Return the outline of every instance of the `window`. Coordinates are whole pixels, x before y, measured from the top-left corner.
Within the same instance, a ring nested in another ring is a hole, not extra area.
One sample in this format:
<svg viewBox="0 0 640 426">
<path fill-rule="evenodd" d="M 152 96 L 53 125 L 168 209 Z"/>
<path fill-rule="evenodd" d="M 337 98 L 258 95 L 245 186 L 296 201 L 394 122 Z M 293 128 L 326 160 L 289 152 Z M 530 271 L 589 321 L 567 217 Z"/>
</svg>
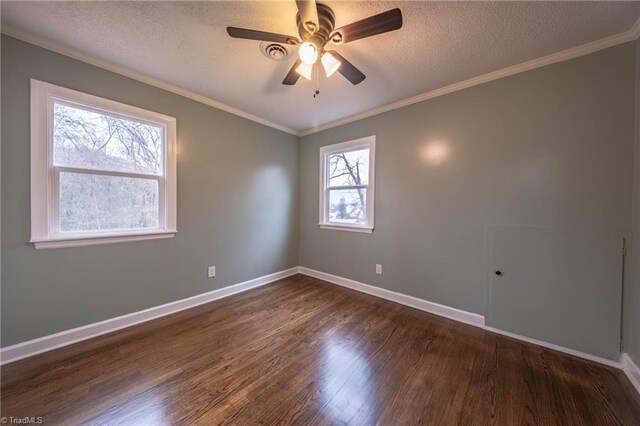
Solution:
<svg viewBox="0 0 640 426">
<path fill-rule="evenodd" d="M 176 127 L 174 118 L 35 80 L 31 80 L 31 240 L 37 248 L 63 247 L 173 237 L 176 231 L 176 180 L 175 137 Z"/>
<path fill-rule="evenodd" d="M 320 148 L 320 224 L 322 228 L 372 233 L 374 226 L 374 202 L 375 136 L 369 137 Z"/>
</svg>

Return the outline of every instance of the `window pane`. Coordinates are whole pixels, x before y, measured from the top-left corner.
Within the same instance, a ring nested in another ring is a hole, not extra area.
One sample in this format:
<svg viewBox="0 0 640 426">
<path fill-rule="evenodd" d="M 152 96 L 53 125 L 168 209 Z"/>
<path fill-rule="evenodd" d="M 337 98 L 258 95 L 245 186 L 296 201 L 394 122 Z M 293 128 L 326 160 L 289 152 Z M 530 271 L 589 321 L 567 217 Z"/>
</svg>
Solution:
<svg viewBox="0 0 640 426">
<path fill-rule="evenodd" d="M 60 232 L 119 230 L 158 228 L 159 218 L 159 194 L 158 181 L 154 179 L 147 179 L 62 172 L 60 176 Z"/>
<path fill-rule="evenodd" d="M 327 156 L 329 182 L 329 186 L 343 186 L 364 185 L 368 185 L 369 169 L 369 148 L 362 149 L 340 153 L 332 153 Z"/>
<path fill-rule="evenodd" d="M 114 117 L 100 113 L 56 102 L 54 106 L 53 135 L 54 162 L 56 166 L 62 166 L 106 170 L 124 171 L 162 175 L 164 134 L 163 127 Z"/>
<path fill-rule="evenodd" d="M 366 188 L 359 189 L 342 189 L 329 191 L 329 222 L 351 224 L 366 224 Z"/>
</svg>

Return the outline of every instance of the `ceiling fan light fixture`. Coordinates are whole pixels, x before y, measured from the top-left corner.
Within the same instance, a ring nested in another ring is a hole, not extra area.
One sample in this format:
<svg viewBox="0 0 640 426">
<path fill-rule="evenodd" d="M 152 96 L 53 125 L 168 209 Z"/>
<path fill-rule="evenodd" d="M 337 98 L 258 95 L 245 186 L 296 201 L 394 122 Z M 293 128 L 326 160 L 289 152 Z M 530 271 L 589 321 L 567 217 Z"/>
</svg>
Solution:
<svg viewBox="0 0 640 426">
<path fill-rule="evenodd" d="M 360 84 L 367 77 L 337 51 L 324 51 L 328 43 L 343 44 L 397 30 L 402 28 L 403 22 L 402 11 L 397 7 L 340 27 L 335 29 L 335 15 L 333 10 L 328 6 L 315 0 L 295 0 L 298 11 L 296 15 L 296 21 L 299 37 L 258 30 L 234 27 L 227 27 L 227 33 L 234 38 L 249 40 L 256 40 L 273 45 L 280 45 L 279 48 L 286 50 L 286 45 L 298 46 L 298 58 L 292 65 L 282 82 L 283 85 L 292 86 L 298 81 L 300 76 L 310 80 L 314 77 L 318 78 L 318 70 L 313 68 L 320 60 L 328 78 L 337 71 L 353 85 Z M 269 57 L 284 56 L 283 52 L 273 50 Z"/>
<path fill-rule="evenodd" d="M 341 62 L 336 59 L 331 53 L 325 52 L 321 58 L 321 62 L 325 71 L 327 77 L 329 77 L 335 73 L 339 68 L 341 66 Z"/>
<path fill-rule="evenodd" d="M 312 65 L 316 63 L 318 59 L 318 50 L 314 43 L 309 42 L 305 42 L 300 45 L 299 50 L 299 58 L 303 63 L 308 65 Z"/>
<path fill-rule="evenodd" d="M 308 80 L 311 80 L 312 78 L 313 65 L 307 64 L 303 62 L 294 70 L 300 75 Z"/>
</svg>

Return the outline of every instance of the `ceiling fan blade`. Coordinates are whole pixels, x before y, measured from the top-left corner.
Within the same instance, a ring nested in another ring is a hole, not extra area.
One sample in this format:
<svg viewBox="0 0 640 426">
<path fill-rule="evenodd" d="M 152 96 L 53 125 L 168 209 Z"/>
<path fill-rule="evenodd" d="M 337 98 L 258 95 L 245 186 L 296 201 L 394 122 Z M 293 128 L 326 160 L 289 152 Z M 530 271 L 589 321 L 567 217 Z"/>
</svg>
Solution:
<svg viewBox="0 0 640 426">
<path fill-rule="evenodd" d="M 297 59 L 288 73 L 284 79 L 282 83 L 284 85 L 293 85 L 297 82 L 300 77 L 300 76 L 301 75 L 296 72 L 296 68 L 300 65 L 301 61 L 300 59 Z"/>
<path fill-rule="evenodd" d="M 227 31 L 230 36 L 234 38 L 246 39 L 273 42 L 277 43 L 294 45 L 299 43 L 299 41 L 296 37 L 262 31 L 231 27 L 227 27 Z"/>
<path fill-rule="evenodd" d="M 364 74 L 342 56 L 338 53 L 334 51 L 329 51 L 335 58 L 341 62 L 341 66 L 337 70 L 354 85 L 361 83 L 366 77 Z"/>
<path fill-rule="evenodd" d="M 296 0 L 296 3 L 303 26 L 306 29 L 308 29 L 306 25 L 307 22 L 311 22 L 314 26 L 315 30 L 319 29 L 319 24 L 317 10 L 317 6 L 315 0 Z"/>
<path fill-rule="evenodd" d="M 346 43 L 360 39 L 391 31 L 402 28 L 402 14 L 400 9 L 396 8 L 350 24 L 335 30 L 333 34 L 339 33 L 341 36 L 341 43 Z"/>
</svg>

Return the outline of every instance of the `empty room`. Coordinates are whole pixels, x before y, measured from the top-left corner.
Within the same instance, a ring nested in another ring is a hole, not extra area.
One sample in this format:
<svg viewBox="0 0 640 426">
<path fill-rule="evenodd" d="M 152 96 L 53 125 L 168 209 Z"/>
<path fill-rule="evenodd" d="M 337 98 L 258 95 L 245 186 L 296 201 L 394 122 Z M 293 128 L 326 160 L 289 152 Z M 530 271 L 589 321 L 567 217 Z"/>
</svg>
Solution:
<svg viewBox="0 0 640 426">
<path fill-rule="evenodd" d="M 296 0 L 268 1 L 2 1 L 1 5 L 0 286 L 0 424 L 85 425 L 550 425 L 640 425 L 640 1 L 472 2 Z"/>
</svg>

